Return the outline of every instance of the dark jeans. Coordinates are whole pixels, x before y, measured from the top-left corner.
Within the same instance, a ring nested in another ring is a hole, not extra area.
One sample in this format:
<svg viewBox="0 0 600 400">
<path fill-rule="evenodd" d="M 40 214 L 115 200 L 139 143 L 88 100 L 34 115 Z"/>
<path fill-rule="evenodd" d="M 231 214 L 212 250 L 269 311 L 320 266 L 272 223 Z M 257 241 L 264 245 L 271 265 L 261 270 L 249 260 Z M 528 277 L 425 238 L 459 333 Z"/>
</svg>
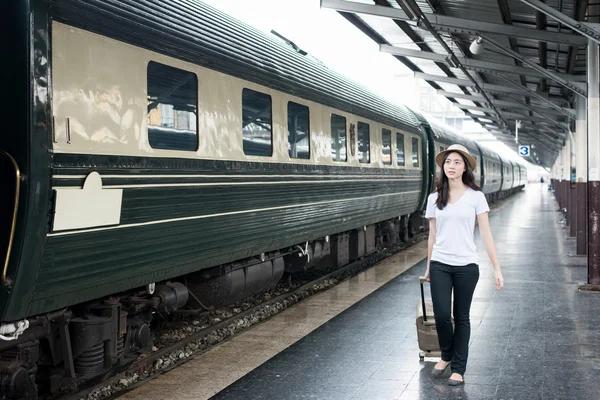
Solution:
<svg viewBox="0 0 600 400">
<path fill-rule="evenodd" d="M 468 355 L 468 347 L 470 336 L 470 310 L 473 294 L 479 278 L 479 268 L 477 264 L 471 264 L 464 266 L 451 266 L 435 261 L 430 261 L 430 281 L 435 320 L 439 343 L 443 361 L 451 361 L 451 371 L 461 375 L 465 374 Z M 454 287 L 454 332 L 451 319 L 451 294 Z"/>
</svg>

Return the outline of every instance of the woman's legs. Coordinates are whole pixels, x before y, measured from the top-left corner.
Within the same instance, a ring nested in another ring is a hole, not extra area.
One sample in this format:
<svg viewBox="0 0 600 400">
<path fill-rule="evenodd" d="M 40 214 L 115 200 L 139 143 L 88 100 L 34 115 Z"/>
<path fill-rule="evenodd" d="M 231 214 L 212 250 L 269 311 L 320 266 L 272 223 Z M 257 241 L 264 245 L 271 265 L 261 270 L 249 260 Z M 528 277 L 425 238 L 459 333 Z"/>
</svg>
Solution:
<svg viewBox="0 0 600 400">
<path fill-rule="evenodd" d="M 453 373 L 464 375 L 466 369 L 468 354 L 468 348 L 470 336 L 470 309 L 474 291 L 479 278 L 479 269 L 477 265 L 474 264 L 465 266 L 455 267 L 452 274 L 454 290 L 454 319 L 455 327 L 454 331 L 453 350 L 451 369 Z"/>
<path fill-rule="evenodd" d="M 453 344 L 453 330 L 451 318 L 451 298 L 453 282 L 452 271 L 452 266 L 447 265 L 432 261 L 430 265 L 430 278 L 431 290 L 436 328 L 443 361 L 449 362 L 453 360 L 454 353 Z"/>
</svg>

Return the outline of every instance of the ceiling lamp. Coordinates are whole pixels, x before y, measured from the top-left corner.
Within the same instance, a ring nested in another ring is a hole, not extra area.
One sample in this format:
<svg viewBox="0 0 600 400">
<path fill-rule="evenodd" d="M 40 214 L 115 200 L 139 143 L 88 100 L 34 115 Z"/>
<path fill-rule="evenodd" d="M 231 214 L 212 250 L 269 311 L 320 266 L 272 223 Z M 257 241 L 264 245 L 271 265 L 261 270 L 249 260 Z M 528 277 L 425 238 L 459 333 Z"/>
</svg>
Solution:
<svg viewBox="0 0 600 400">
<path fill-rule="evenodd" d="M 478 55 L 482 53 L 484 49 L 483 42 L 483 38 L 479 37 L 478 36 L 472 43 L 469 48 L 470 52 L 475 55 Z"/>
</svg>

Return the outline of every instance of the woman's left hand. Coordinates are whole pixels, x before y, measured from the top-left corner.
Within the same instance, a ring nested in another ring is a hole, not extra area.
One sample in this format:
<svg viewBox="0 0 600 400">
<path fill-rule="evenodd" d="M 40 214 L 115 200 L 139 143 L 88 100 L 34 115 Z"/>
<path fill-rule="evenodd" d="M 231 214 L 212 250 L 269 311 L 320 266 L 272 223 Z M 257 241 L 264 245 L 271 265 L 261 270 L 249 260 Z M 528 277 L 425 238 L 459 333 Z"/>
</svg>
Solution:
<svg viewBox="0 0 600 400">
<path fill-rule="evenodd" d="M 495 274 L 496 290 L 500 290 L 504 285 L 504 279 L 502 274 L 500 270 L 498 268 L 496 271 L 495 269 Z"/>
</svg>

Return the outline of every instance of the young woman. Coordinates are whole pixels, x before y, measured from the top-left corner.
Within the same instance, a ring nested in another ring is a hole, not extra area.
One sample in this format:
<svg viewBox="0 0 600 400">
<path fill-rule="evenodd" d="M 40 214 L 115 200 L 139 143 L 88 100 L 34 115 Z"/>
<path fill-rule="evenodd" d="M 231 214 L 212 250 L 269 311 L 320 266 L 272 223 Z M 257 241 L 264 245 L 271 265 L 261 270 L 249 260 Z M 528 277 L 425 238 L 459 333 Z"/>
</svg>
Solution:
<svg viewBox="0 0 600 400">
<path fill-rule="evenodd" d="M 464 146 L 455 144 L 436 156 L 436 162 L 441 169 L 437 182 L 437 190 L 428 197 L 426 216 L 429 220 L 428 260 L 425 278 L 430 281 L 435 321 L 442 357 L 432 370 L 432 376 L 439 377 L 450 364 L 452 373 L 448 381 L 449 385 L 456 386 L 464 384 L 464 374 L 466 369 L 470 331 L 470 310 L 473 294 L 479 278 L 478 256 L 474 240 L 475 218 L 479 224 L 480 234 L 495 271 L 496 290 L 500 290 L 504 286 L 504 281 L 497 258 L 488 219 L 489 208 L 485 197 L 476 184 L 473 172 L 477 165 L 475 159 Z M 451 297 L 454 288 L 454 331 L 451 319 Z"/>
</svg>

